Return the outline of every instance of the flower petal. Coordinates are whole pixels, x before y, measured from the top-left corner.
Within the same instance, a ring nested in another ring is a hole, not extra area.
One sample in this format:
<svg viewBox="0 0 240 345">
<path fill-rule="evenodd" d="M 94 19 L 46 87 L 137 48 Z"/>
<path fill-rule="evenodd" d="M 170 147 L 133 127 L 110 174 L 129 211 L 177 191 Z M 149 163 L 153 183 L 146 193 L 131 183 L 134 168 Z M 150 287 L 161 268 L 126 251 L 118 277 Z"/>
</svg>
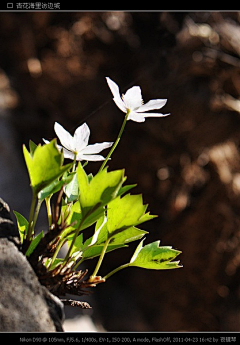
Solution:
<svg viewBox="0 0 240 345">
<path fill-rule="evenodd" d="M 101 151 L 110 147 L 113 145 L 113 142 L 104 142 L 102 143 L 97 143 L 92 145 L 88 145 L 87 147 L 82 150 L 82 154 L 93 154 L 101 152 Z"/>
<path fill-rule="evenodd" d="M 71 152 L 66 149 L 60 145 L 56 145 L 56 146 L 60 153 L 63 149 L 63 154 L 65 159 L 66 158 L 74 160 L 74 155 L 75 157 L 74 153 Z M 42 140 L 43 140 L 45 144 L 49 144 L 51 142 L 43 138 Z"/>
<path fill-rule="evenodd" d="M 145 120 L 145 114 L 139 113 L 132 111 L 129 113 L 128 120 L 131 120 L 137 122 L 144 122 Z"/>
<path fill-rule="evenodd" d="M 113 97 L 113 99 L 115 103 L 121 111 L 126 112 L 127 112 L 126 106 L 121 98 L 119 89 L 118 85 L 114 82 L 108 77 L 106 77 L 107 82 L 110 89 L 112 93 Z"/>
<path fill-rule="evenodd" d="M 68 131 L 65 130 L 59 123 L 55 122 L 54 127 L 55 132 L 57 135 L 62 145 L 66 148 L 71 151 L 74 151 L 74 147 L 73 138 Z"/>
<path fill-rule="evenodd" d="M 138 115 L 142 115 L 146 118 L 147 117 L 165 117 L 170 115 L 170 113 L 166 114 L 156 113 L 138 113 Z"/>
<path fill-rule="evenodd" d="M 87 124 L 85 122 L 83 125 L 79 126 L 76 130 L 74 134 L 73 140 L 74 146 L 74 150 L 75 152 L 79 152 L 84 149 L 87 145 L 89 140 L 90 132 L 90 130 Z"/>
<path fill-rule="evenodd" d="M 146 117 L 165 117 L 169 115 L 170 115 L 170 113 L 166 114 L 156 113 L 144 113 L 131 111 L 128 117 L 128 120 L 131 120 L 137 122 L 144 122 Z"/>
<path fill-rule="evenodd" d="M 135 110 L 142 106 L 143 102 L 141 93 L 141 89 L 139 86 L 135 86 L 126 91 L 128 92 L 126 92 L 123 96 L 123 100 L 127 109 Z"/>
<path fill-rule="evenodd" d="M 43 138 L 42 139 L 45 144 L 49 144 L 51 142 Z"/>
<path fill-rule="evenodd" d="M 99 155 L 94 155 L 88 154 L 90 155 L 80 153 L 80 154 L 77 155 L 76 160 L 79 161 L 85 160 L 88 161 L 102 161 L 106 159 L 103 156 Z"/>
<path fill-rule="evenodd" d="M 137 111 L 139 112 L 143 112 L 156 109 L 160 109 L 161 108 L 166 104 L 167 100 L 168 99 L 153 99 L 155 100 L 151 100 L 145 104 L 141 105 L 138 109 Z"/>
<path fill-rule="evenodd" d="M 63 154 L 65 159 L 69 159 L 74 160 L 75 158 L 75 154 L 73 152 L 69 151 L 66 149 L 58 145 L 57 145 L 59 149 L 59 146 L 62 150 L 63 148 Z"/>
</svg>

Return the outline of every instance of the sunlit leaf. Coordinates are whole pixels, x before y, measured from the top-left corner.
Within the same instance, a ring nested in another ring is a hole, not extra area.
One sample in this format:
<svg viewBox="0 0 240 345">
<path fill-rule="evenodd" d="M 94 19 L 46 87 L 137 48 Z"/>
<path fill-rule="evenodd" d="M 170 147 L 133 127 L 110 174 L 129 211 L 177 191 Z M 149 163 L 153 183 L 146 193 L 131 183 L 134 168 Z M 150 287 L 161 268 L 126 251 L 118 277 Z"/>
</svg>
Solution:
<svg viewBox="0 0 240 345">
<path fill-rule="evenodd" d="M 149 232 L 147 232 L 139 229 L 135 227 L 128 227 L 127 229 L 119 231 L 114 234 L 111 235 L 110 244 L 110 245 L 115 244 L 113 245 L 120 244 L 126 244 L 140 239 L 145 235 Z M 103 218 L 99 219 L 100 220 L 96 223 L 95 232 L 93 239 L 95 238 L 94 242 L 96 242 L 96 244 L 104 244 L 109 237 L 109 234 L 107 226 L 108 226 L 108 222 L 107 217 Z"/>
<path fill-rule="evenodd" d="M 28 257 L 29 256 L 30 256 L 37 246 L 42 238 L 43 238 L 44 234 L 43 230 L 42 232 L 41 232 L 31 241 L 30 246 L 29 246 L 27 251 L 25 255 Z"/>
<path fill-rule="evenodd" d="M 18 228 L 20 237 L 21 243 L 23 243 L 23 241 L 27 233 L 28 228 L 28 224 L 29 224 L 25 217 L 23 216 L 19 213 L 15 211 L 14 210 L 14 215 L 16 216 Z"/>
<path fill-rule="evenodd" d="M 56 179 L 62 175 L 65 171 L 69 170 L 72 164 L 70 164 L 63 166 L 62 163 L 63 162 L 62 155 L 58 150 L 56 146 L 56 139 L 47 144 L 42 146 L 38 145 L 32 153 L 27 150 L 25 145 L 23 145 L 23 151 L 31 182 L 31 185 L 34 195 L 36 195 L 42 190 L 52 183 Z"/>
<path fill-rule="evenodd" d="M 64 186 L 64 191 L 67 197 L 67 201 L 69 202 L 76 201 L 78 199 L 79 195 L 79 190 L 77 176 L 75 172 L 74 171 L 72 178 L 70 182 L 66 184 L 65 188 Z"/>
<path fill-rule="evenodd" d="M 38 198 L 39 200 L 43 200 L 48 197 L 56 193 L 65 185 L 68 186 L 66 185 L 70 184 L 74 176 L 74 174 L 70 174 L 64 173 L 61 179 L 60 180 L 58 179 L 54 180 L 53 182 L 38 193 Z"/>
<path fill-rule="evenodd" d="M 119 190 L 121 186 L 125 179 L 124 176 L 124 170 L 119 170 L 111 172 L 107 172 L 107 168 L 97 173 L 90 181 L 81 164 L 79 163 L 77 170 L 77 175 L 79 187 L 80 195 L 80 201 L 82 212 L 84 218 L 90 215 L 97 214 L 94 218 L 98 219 L 99 215 L 99 209 L 103 210 L 103 206 L 104 206 L 109 202 L 116 197 Z"/>
<path fill-rule="evenodd" d="M 140 195 L 132 195 L 128 194 L 123 197 L 118 197 L 112 201 L 107 205 L 107 227 L 109 234 L 117 233 L 131 227 L 135 226 L 153 218 L 157 217 L 145 212 L 147 208 L 147 205 L 143 205 L 142 196 Z"/>
<path fill-rule="evenodd" d="M 129 266 L 134 266 L 149 269 L 154 269 L 158 270 L 163 269 L 171 269 L 183 267 L 179 263 L 179 261 L 173 261 L 181 252 L 177 250 L 173 249 L 169 246 L 164 246 L 160 247 L 159 245 L 160 241 L 153 242 L 143 247 L 143 240 L 142 240 L 135 251 L 135 252 L 130 261 Z"/>
</svg>

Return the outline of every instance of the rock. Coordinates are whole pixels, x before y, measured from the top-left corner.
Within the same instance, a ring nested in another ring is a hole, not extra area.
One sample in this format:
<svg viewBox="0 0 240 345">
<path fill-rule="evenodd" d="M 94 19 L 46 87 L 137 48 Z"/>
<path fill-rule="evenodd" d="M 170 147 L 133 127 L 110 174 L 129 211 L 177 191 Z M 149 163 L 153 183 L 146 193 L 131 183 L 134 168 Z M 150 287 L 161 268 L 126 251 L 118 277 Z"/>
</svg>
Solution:
<svg viewBox="0 0 240 345">
<path fill-rule="evenodd" d="M 17 231 L 10 217 L 8 205 L 4 201 L 0 199 L 0 285 L 1 289 L 0 300 L 0 332 L 48 332 L 63 331 L 62 327 L 63 315 L 63 305 L 59 299 L 51 294 L 47 289 L 40 284 L 36 275 L 25 256 L 18 249 L 19 240 L 17 236 Z"/>
</svg>

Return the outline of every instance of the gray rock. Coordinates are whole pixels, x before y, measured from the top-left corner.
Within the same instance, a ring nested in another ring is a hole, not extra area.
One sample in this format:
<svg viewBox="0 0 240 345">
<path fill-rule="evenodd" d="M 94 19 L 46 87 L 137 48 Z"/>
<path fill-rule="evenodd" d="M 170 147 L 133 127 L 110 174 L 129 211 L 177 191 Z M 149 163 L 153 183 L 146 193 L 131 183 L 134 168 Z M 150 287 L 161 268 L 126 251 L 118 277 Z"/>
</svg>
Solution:
<svg viewBox="0 0 240 345">
<path fill-rule="evenodd" d="M 48 332 L 63 331 L 62 327 L 63 315 L 63 305 L 59 299 L 51 294 L 47 289 L 40 284 L 36 275 L 25 256 L 19 251 L 18 247 L 19 241 L 16 229 L 10 217 L 9 209 L 6 203 L 0 199 L 0 286 L 1 290 L 0 299 L 0 332 Z"/>
</svg>

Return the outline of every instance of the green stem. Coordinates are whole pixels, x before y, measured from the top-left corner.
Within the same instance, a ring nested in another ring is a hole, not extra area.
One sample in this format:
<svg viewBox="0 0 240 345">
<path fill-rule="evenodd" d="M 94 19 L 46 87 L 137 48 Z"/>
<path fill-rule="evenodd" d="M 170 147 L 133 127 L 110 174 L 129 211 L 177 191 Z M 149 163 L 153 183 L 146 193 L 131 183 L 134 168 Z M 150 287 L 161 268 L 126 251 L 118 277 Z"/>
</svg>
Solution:
<svg viewBox="0 0 240 345">
<path fill-rule="evenodd" d="M 33 222 L 35 206 L 37 198 L 38 197 L 34 194 L 33 194 L 30 210 L 29 220 L 29 224 L 26 238 L 28 240 L 26 241 L 31 241 L 32 237 L 33 227 Z"/>
<path fill-rule="evenodd" d="M 34 230 L 35 226 L 37 220 L 41 205 L 43 200 L 38 200 L 35 210 L 33 220 L 33 228 Z"/>
<path fill-rule="evenodd" d="M 49 227 L 50 230 L 52 223 L 52 213 L 50 199 L 51 201 L 51 196 L 50 196 L 46 198 L 45 199 L 45 200 L 47 212 Z"/>
<path fill-rule="evenodd" d="M 129 263 L 127 264 L 121 265 L 121 266 L 115 269 L 106 275 L 103 279 L 107 280 L 108 278 L 117 272 L 125 268 L 129 267 Z"/>
<path fill-rule="evenodd" d="M 77 153 L 74 154 L 74 159 L 72 168 L 72 172 L 75 172 L 76 170 L 76 161 Z"/>
<path fill-rule="evenodd" d="M 59 252 L 59 251 L 63 245 L 67 240 L 65 237 L 64 239 L 60 240 L 58 245 L 57 246 L 57 247 L 51 260 L 51 262 L 49 266 L 47 268 L 48 270 L 52 270 L 51 269 L 54 263 L 55 259 L 56 259 Z"/>
<path fill-rule="evenodd" d="M 122 125 L 116 140 L 110 151 L 104 161 L 99 170 L 99 172 L 103 170 L 106 165 L 112 154 L 116 148 L 120 140 L 124 130 L 130 111 L 128 110 L 125 117 Z"/>
<path fill-rule="evenodd" d="M 68 251 L 64 260 L 64 263 L 67 263 L 68 258 L 69 259 L 72 249 L 77 237 L 78 237 L 79 233 L 81 229 L 82 224 L 83 224 L 84 219 L 83 217 L 77 229 L 76 230 L 75 234 L 70 246 Z"/>
<path fill-rule="evenodd" d="M 89 280 L 91 281 L 91 280 L 95 278 L 99 270 L 103 260 L 105 254 L 109 243 L 111 238 L 109 238 L 105 243 L 100 256 L 97 264 L 94 271 Z"/>
</svg>

